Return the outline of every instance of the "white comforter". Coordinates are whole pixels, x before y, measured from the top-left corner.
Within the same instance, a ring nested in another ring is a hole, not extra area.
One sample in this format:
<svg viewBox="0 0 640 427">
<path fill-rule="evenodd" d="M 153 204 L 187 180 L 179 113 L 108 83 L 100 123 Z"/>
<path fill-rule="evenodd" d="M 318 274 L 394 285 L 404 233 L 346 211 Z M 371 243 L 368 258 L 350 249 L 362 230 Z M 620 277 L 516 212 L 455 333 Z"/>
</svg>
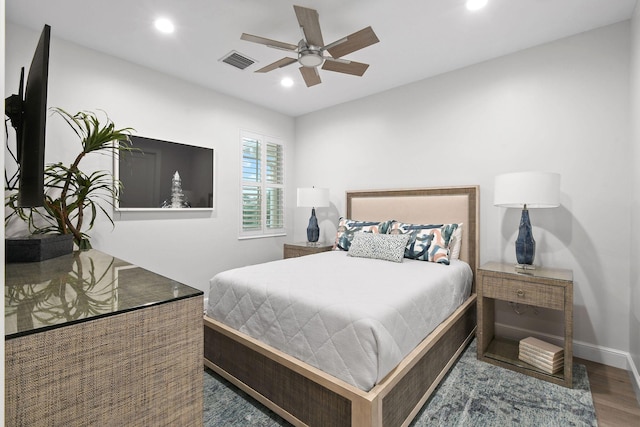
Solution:
<svg viewBox="0 0 640 427">
<path fill-rule="evenodd" d="M 401 263 L 351 257 L 346 252 L 334 251 L 297 258 L 293 258 L 235 269 L 218 274 L 212 279 L 208 301 L 207 315 L 353 385 L 367 392 L 385 376 L 438 325 L 454 311 L 471 293 L 472 272 L 468 264 L 457 260 L 448 265 L 406 259 Z"/>
</svg>

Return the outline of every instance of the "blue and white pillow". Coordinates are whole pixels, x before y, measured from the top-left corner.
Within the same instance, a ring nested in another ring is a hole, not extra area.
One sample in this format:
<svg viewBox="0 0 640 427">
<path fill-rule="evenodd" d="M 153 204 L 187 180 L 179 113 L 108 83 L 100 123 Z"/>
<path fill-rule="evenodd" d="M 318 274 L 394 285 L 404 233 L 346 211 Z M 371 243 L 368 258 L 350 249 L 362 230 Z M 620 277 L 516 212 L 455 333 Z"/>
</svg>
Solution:
<svg viewBox="0 0 640 427">
<path fill-rule="evenodd" d="M 394 235 L 410 235 L 404 254 L 405 258 L 434 262 L 448 265 L 450 262 L 450 255 L 449 246 L 453 235 L 459 224 L 411 224 L 394 221 L 389 230 L 389 234 Z"/>
<path fill-rule="evenodd" d="M 348 251 L 355 235 L 359 233 L 388 234 L 387 233 L 392 221 L 385 221 L 381 222 L 377 221 L 361 221 L 353 220 L 342 217 L 339 221 L 335 242 L 334 243 L 333 250 L 339 250 Z"/>
</svg>

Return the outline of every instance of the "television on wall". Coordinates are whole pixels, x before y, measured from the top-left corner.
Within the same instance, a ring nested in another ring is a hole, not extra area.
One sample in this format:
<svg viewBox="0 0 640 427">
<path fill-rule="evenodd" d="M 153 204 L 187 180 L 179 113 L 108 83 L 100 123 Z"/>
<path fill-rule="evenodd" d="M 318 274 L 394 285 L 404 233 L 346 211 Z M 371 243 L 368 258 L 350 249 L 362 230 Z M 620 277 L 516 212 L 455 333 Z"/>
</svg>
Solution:
<svg viewBox="0 0 640 427">
<path fill-rule="evenodd" d="M 48 24 L 43 29 L 30 66 L 26 82 L 26 88 L 24 88 L 24 67 L 21 71 L 18 93 L 5 98 L 5 113 L 9 118 L 16 135 L 16 159 L 18 163 L 18 205 L 24 207 L 31 207 L 44 206 L 44 167 L 46 120 L 50 38 L 51 28 Z"/>
<path fill-rule="evenodd" d="M 116 178 L 121 181 L 122 187 L 116 205 L 116 210 L 141 210 L 162 209 L 173 210 L 180 209 L 187 210 L 214 209 L 214 149 L 138 136 L 131 136 L 133 151 L 121 151 L 116 160 Z"/>
</svg>

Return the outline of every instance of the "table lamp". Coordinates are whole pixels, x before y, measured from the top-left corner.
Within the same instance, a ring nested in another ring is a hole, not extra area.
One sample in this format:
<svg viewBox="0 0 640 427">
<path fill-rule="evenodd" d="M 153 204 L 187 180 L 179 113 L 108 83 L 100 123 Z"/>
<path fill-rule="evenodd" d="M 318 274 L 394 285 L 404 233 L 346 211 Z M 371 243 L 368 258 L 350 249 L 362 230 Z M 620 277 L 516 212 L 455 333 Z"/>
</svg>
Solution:
<svg viewBox="0 0 640 427">
<path fill-rule="evenodd" d="M 320 232 L 316 216 L 315 209 L 317 207 L 329 207 L 329 190 L 324 188 L 317 188 L 314 187 L 310 188 L 297 188 L 297 207 L 311 207 L 312 209 L 307 230 L 307 241 L 310 243 L 315 244 L 319 239 Z"/>
<path fill-rule="evenodd" d="M 524 269 L 534 269 L 533 264 L 535 256 L 535 242 L 532 232 L 528 209 L 541 208 L 553 208 L 559 206 L 560 184 L 560 175 L 556 173 L 540 172 L 519 172 L 499 175 L 495 177 L 494 196 L 494 205 L 509 208 L 522 208 L 522 213 L 518 236 L 515 243 L 517 267 Z"/>
</svg>

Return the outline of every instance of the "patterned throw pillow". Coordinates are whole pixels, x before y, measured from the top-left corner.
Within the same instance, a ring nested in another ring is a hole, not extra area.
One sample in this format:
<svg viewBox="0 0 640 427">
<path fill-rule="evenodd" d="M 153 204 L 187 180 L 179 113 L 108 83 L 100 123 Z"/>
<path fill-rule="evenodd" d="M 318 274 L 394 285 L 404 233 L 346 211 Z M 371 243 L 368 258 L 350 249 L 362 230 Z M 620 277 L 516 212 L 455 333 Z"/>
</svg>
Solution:
<svg viewBox="0 0 640 427">
<path fill-rule="evenodd" d="M 409 235 L 396 235 L 384 234 L 362 233 L 356 233 L 352 241 L 347 256 L 384 260 L 395 262 L 402 262 L 404 257 L 405 248 L 410 237 Z"/>
<path fill-rule="evenodd" d="M 408 234 L 410 237 L 405 250 L 405 257 L 408 258 L 439 263 L 448 265 L 450 263 L 449 254 L 449 244 L 453 234 L 459 224 L 410 224 L 397 222 L 393 222 L 388 233 L 393 235 L 402 234 Z"/>
<path fill-rule="evenodd" d="M 363 233 L 386 234 L 387 233 L 392 221 L 377 222 L 351 220 L 344 218 L 340 218 L 337 231 L 336 238 L 334 243 L 333 250 L 339 250 L 348 251 L 352 240 L 356 233 Z"/>
</svg>

